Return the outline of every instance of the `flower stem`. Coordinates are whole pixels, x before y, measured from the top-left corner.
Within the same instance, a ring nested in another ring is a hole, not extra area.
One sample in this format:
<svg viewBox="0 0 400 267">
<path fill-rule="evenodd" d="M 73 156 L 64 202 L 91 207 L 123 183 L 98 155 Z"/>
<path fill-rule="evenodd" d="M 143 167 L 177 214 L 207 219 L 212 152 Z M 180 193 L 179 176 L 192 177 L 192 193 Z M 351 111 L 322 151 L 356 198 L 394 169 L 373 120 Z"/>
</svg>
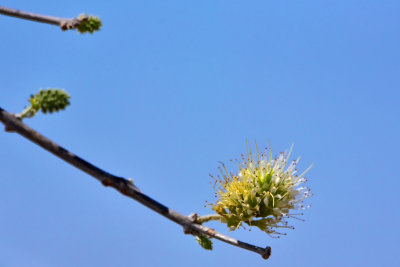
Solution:
<svg viewBox="0 0 400 267">
<path fill-rule="evenodd" d="M 206 215 L 198 217 L 196 220 L 197 223 L 201 224 L 212 220 L 219 221 L 223 218 L 221 215 L 217 214 L 209 214 L 211 215 Z"/>
<path fill-rule="evenodd" d="M 31 106 L 30 106 L 26 108 L 21 112 L 22 113 L 16 114 L 16 116 L 17 118 L 21 120 L 25 118 L 31 111 Z"/>
</svg>

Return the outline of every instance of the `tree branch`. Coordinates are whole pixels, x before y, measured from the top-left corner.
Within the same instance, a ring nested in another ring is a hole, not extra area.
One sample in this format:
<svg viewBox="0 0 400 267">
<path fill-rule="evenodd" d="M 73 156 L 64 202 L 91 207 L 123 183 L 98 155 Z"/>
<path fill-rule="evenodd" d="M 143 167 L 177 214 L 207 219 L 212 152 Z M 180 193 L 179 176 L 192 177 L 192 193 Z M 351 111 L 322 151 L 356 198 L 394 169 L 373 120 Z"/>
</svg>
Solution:
<svg viewBox="0 0 400 267">
<path fill-rule="evenodd" d="M 63 31 L 71 29 L 77 29 L 82 23 L 87 21 L 90 18 L 86 15 L 82 15 L 77 18 L 63 18 L 37 14 L 18 10 L 0 6 L 0 14 L 19 18 L 48 24 L 55 25 L 59 26 Z"/>
<path fill-rule="evenodd" d="M 264 259 L 268 259 L 271 253 L 271 248 L 268 246 L 265 248 L 258 247 L 235 239 L 217 232 L 213 229 L 207 227 L 197 223 L 196 218 L 183 215 L 167 207 L 144 194 L 130 181 L 121 177 L 118 177 L 104 171 L 70 152 L 34 130 L 23 123 L 13 115 L 0 108 L 0 120 L 5 126 L 5 131 L 10 132 L 16 132 L 36 144 L 72 165 L 100 181 L 103 185 L 112 187 L 124 195 L 129 197 L 135 200 L 172 221 L 184 227 L 185 234 L 203 234 L 222 241 L 229 244 L 260 254 Z"/>
</svg>

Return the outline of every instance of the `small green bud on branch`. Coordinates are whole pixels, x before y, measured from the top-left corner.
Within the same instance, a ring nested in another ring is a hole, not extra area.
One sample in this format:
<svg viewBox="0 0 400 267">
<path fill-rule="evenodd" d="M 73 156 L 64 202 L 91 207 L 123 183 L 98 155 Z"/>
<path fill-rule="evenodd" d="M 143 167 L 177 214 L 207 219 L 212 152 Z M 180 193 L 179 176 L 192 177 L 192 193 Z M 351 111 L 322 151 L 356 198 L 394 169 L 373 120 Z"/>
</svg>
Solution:
<svg viewBox="0 0 400 267">
<path fill-rule="evenodd" d="M 102 24 L 101 20 L 97 17 L 92 16 L 88 17 L 86 14 L 82 14 L 78 16 L 78 19 L 82 21 L 76 28 L 80 33 L 84 33 L 88 32 L 91 34 L 95 31 L 99 31 Z"/>
<path fill-rule="evenodd" d="M 206 235 L 200 234 L 198 235 L 196 235 L 196 240 L 200 246 L 207 250 L 212 250 L 212 244 L 213 244 L 210 238 L 209 239 Z"/>
<path fill-rule="evenodd" d="M 38 94 L 32 95 L 29 100 L 30 106 L 26 107 L 24 111 L 17 115 L 18 119 L 31 118 L 40 110 L 45 114 L 49 112 L 50 113 L 57 112 L 66 108 L 70 104 L 69 100 L 70 96 L 62 89 L 49 89 L 45 90 L 41 89 Z"/>
</svg>

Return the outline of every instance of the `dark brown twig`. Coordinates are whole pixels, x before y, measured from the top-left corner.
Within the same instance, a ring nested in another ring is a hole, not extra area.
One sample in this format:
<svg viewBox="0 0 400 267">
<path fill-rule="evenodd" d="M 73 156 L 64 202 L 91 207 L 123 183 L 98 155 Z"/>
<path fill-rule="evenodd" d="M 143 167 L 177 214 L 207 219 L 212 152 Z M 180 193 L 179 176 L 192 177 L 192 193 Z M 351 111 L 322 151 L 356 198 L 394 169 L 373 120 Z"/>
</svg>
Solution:
<svg viewBox="0 0 400 267">
<path fill-rule="evenodd" d="M 0 108 L 0 120 L 5 126 L 6 132 L 15 132 L 35 143 L 68 163 L 85 172 L 100 181 L 103 185 L 112 187 L 124 195 L 129 197 L 176 223 L 183 226 L 185 233 L 194 235 L 199 234 L 203 234 L 241 248 L 260 254 L 264 259 L 268 259 L 271 253 L 271 248 L 268 246 L 265 248 L 258 247 L 235 239 L 217 232 L 213 229 L 207 227 L 200 224 L 196 223 L 198 216 L 185 216 L 165 206 L 139 191 L 133 184 L 131 180 L 124 179 L 124 178 L 115 176 L 102 170 L 70 152 L 34 130 L 23 123 L 13 115 Z"/>
<path fill-rule="evenodd" d="M 9 8 L 0 6 L 0 14 L 24 19 L 29 20 L 55 25 L 59 26 L 62 30 L 74 29 L 78 28 L 81 23 L 88 20 L 88 16 L 84 15 L 78 17 L 80 18 L 62 18 L 43 15 L 27 12 Z"/>
</svg>

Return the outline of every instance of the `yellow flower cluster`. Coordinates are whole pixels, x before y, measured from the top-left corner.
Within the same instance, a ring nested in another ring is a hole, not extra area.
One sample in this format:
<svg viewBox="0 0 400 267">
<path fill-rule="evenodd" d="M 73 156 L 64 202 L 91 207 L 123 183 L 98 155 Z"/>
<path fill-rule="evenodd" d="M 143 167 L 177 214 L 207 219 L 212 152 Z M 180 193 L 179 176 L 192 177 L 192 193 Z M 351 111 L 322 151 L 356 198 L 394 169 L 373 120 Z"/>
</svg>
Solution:
<svg viewBox="0 0 400 267">
<path fill-rule="evenodd" d="M 222 176 L 217 176 L 215 186 L 217 200 L 216 204 L 211 204 L 211 208 L 220 216 L 220 221 L 227 224 L 230 229 L 234 230 L 246 223 L 250 226 L 255 226 L 270 235 L 276 237 L 285 233 L 275 231 L 278 228 L 294 228 L 288 225 L 286 219 L 301 214 L 294 214 L 293 211 L 305 209 L 303 202 L 306 198 L 310 196 L 310 190 L 306 187 L 299 186 L 307 180 L 303 176 L 311 167 L 298 176 L 295 168 L 300 158 L 288 164 L 289 157 L 292 149 L 287 153 L 282 153 L 276 158 L 272 158 L 272 152 L 270 148 L 266 148 L 265 153 L 259 153 L 258 148 L 256 155 L 252 154 L 249 145 L 248 147 L 247 158 L 242 154 L 242 161 L 238 161 L 239 165 L 239 170 L 237 174 L 230 173 L 222 162 L 219 168 Z"/>
</svg>

